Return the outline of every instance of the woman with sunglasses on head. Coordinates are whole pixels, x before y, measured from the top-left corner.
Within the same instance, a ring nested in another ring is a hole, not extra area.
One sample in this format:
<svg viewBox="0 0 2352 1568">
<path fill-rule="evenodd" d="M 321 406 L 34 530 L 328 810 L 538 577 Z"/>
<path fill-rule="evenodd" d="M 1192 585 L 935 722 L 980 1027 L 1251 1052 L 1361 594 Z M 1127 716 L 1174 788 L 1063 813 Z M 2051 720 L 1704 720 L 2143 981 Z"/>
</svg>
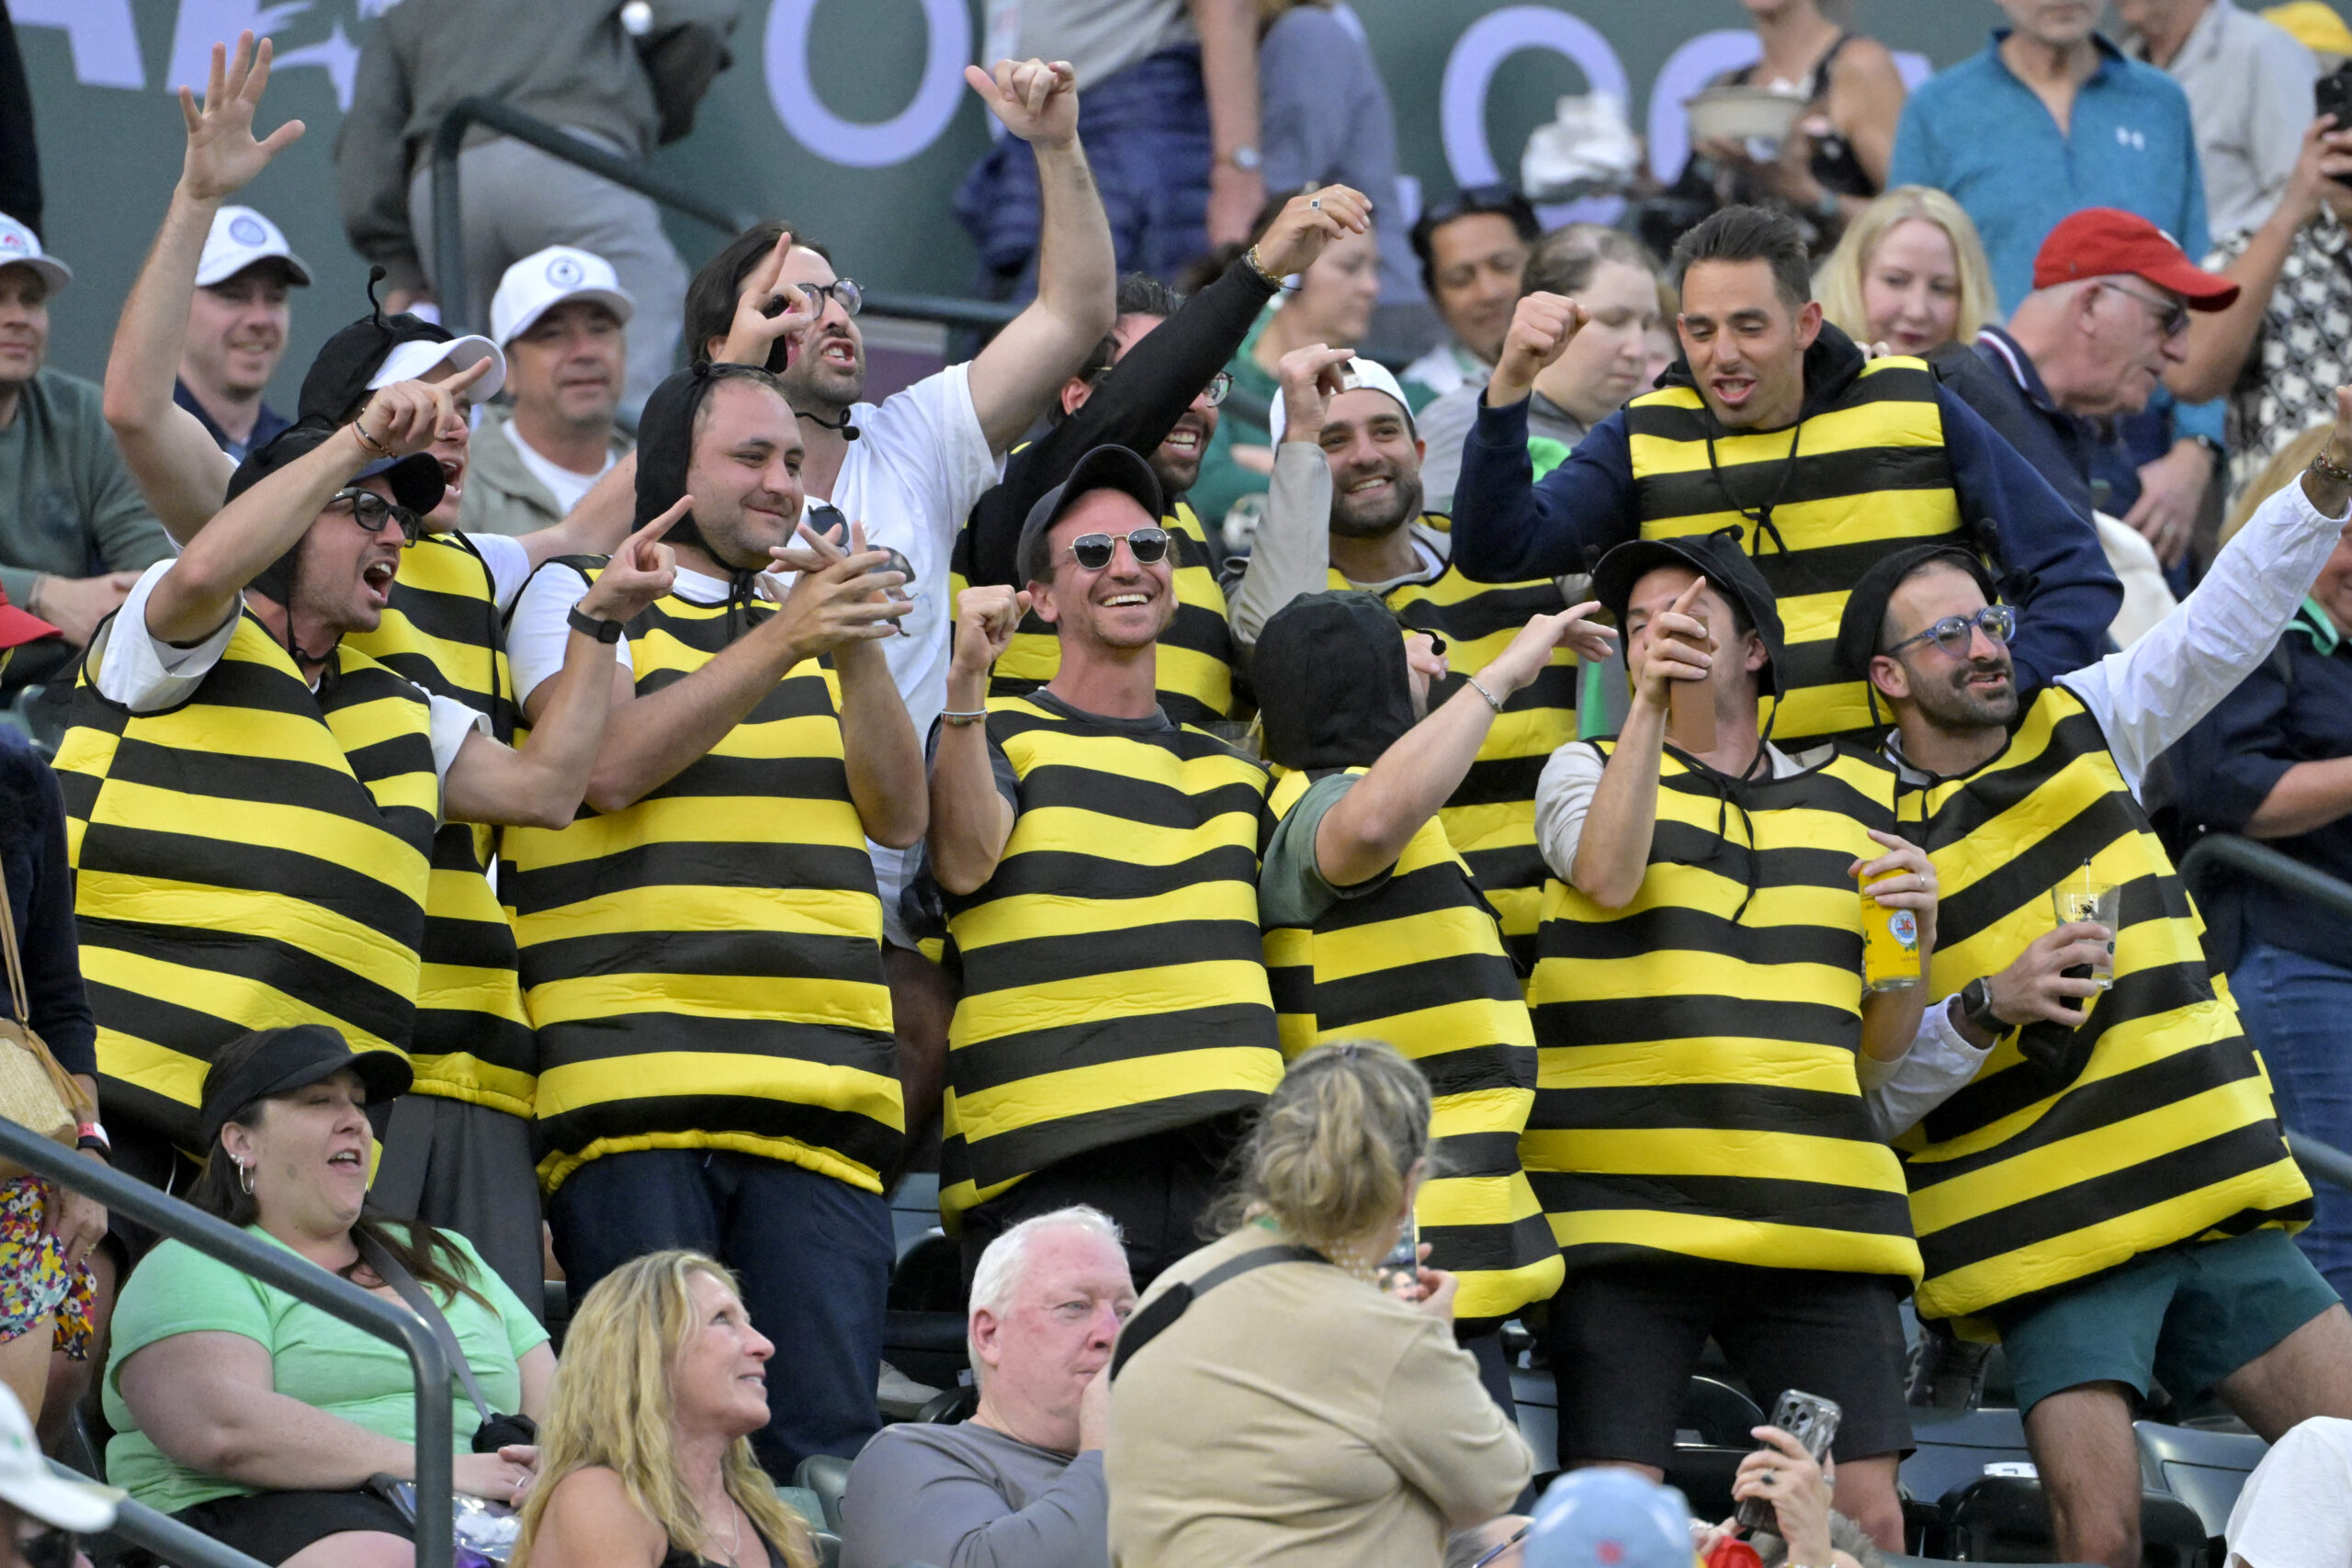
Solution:
<svg viewBox="0 0 2352 1568">
<path fill-rule="evenodd" d="M 413 1531 L 400 1509 L 370 1487 L 370 1477 L 415 1478 L 413 1379 L 406 1356 L 396 1348 L 181 1242 L 164 1241 L 134 1269 L 116 1314 L 106 1409 L 118 1436 L 108 1447 L 108 1476 L 140 1501 L 269 1564 L 299 1568 L 406 1568 L 413 1560 Z M 556 1363 L 544 1329 L 463 1237 L 422 1224 L 379 1221 L 366 1206 L 372 1137 L 367 1110 L 407 1090 L 413 1074 L 397 1052 L 352 1049 L 334 1029 L 307 1024 L 250 1032 L 225 1048 L 205 1077 L 200 1127 L 209 1159 L 189 1201 L 202 1210 L 396 1304 L 422 1291 L 446 1321 L 485 1402 L 509 1418 L 486 1420 L 458 1393 L 452 1479 L 458 1493 L 505 1504 L 519 1500 L 535 1474 L 537 1453 L 521 1421 L 544 1417 Z"/>
</svg>

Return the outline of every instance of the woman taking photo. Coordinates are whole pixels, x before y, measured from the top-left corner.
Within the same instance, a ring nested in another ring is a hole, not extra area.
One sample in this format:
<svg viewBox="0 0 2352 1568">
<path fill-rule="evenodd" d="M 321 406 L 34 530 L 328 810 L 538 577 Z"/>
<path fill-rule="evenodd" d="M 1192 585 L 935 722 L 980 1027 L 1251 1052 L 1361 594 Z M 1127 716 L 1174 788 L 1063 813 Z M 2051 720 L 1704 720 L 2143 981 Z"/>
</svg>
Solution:
<svg viewBox="0 0 2352 1568">
<path fill-rule="evenodd" d="M 731 1277 L 715 1258 L 673 1249 L 636 1258 L 598 1281 L 577 1310 L 567 1337 L 564 1369 L 544 1434 L 542 1476 L 526 1503 L 514 1568 L 815 1568 L 817 1558 L 808 1524 L 779 1501 L 753 1459 L 749 1438 L 769 1421 L 765 1370 L 775 1346 L 752 1327 Z"/>
<path fill-rule="evenodd" d="M 1301 1054 L 1266 1105 L 1241 1156 L 1240 1176 L 1218 1211 L 1229 1234 L 1168 1269 L 1136 1306 L 1114 1355 L 1106 1467 L 1113 1561 L 1167 1568 L 1238 1568 L 1277 1561 L 1423 1568 L 1441 1560 L 1447 1535 L 1505 1513 L 1531 1478 L 1532 1455 L 1452 1335 L 1454 1277 L 1424 1268 L 1390 1295 L 1375 1282 L 1379 1266 L 1404 1232 L 1427 1168 L 1431 1100 L 1423 1075 L 1388 1044 L 1350 1042 Z M 1181 1285 L 1192 1299 L 1171 1321 L 1163 1302 Z"/>
<path fill-rule="evenodd" d="M 1981 239 L 1964 210 L 1946 192 L 1909 185 L 1882 195 L 1857 218 L 1815 276 L 1815 291 L 1826 319 L 1867 349 L 1879 345 L 1894 354 L 1926 357 L 1948 344 L 1972 344 L 1981 327 L 1997 319 L 1997 303 Z"/>
<path fill-rule="evenodd" d="M 368 1486 L 371 1476 L 413 1479 L 413 1377 L 402 1350 L 176 1241 L 164 1241 L 137 1266 L 117 1305 L 104 1409 L 118 1435 L 107 1448 L 108 1478 L 139 1500 L 269 1564 L 290 1568 L 411 1568 L 415 1554 L 406 1517 Z M 405 1092 L 413 1076 L 403 1058 L 389 1051 L 352 1052 L 340 1034 L 319 1024 L 254 1032 L 227 1047 L 207 1073 L 199 1116 L 209 1157 L 188 1201 L 387 1300 L 401 1300 L 368 1258 L 406 1270 L 437 1303 L 492 1409 L 540 1418 L 556 1366 L 545 1331 L 463 1237 L 419 1224 L 381 1223 L 365 1211 L 371 1135 L 365 1107 Z M 529 1446 L 469 1452 L 480 1419 L 454 1378 L 458 1493 L 510 1503 L 527 1489 L 537 1456 Z"/>
</svg>

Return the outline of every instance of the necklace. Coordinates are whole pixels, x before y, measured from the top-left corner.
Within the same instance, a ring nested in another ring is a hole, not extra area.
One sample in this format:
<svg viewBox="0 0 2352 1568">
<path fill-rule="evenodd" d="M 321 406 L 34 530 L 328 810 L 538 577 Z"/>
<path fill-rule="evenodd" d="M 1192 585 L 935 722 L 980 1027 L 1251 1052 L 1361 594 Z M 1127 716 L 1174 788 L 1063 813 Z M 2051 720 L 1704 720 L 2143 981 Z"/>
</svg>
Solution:
<svg viewBox="0 0 2352 1568">
<path fill-rule="evenodd" d="M 727 1506 L 730 1538 L 727 1554 L 728 1562 L 737 1568 L 741 1568 L 740 1557 L 740 1541 L 741 1512 L 730 1495 L 727 1494 Z"/>
</svg>

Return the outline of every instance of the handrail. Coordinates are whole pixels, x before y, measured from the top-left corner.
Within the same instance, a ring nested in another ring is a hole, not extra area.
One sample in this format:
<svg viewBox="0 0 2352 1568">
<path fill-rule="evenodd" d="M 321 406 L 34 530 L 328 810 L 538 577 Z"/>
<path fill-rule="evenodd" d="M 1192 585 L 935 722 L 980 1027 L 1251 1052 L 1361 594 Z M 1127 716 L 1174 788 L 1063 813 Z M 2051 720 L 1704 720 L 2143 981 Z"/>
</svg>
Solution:
<svg viewBox="0 0 2352 1568">
<path fill-rule="evenodd" d="M 411 1362 L 415 1387 L 416 1568 L 451 1568 L 453 1554 L 451 1369 L 434 1334 L 415 1313 L 368 1292 L 319 1267 L 13 1122 L 0 1119 L 0 1156 L 60 1185 L 86 1194 L 165 1236 L 177 1239 L 354 1326 L 401 1348 Z M 242 1560 L 232 1558 L 213 1563 L 189 1563 L 187 1568 L 244 1568 Z M 125 1531 L 141 1545 L 162 1551 L 155 1543 Z"/>
<path fill-rule="evenodd" d="M 2184 882 L 2202 904 L 2210 904 L 2202 886 L 2219 868 L 2232 869 L 2261 879 L 2344 915 L 2352 916 L 2352 885 L 2246 838 L 2229 834 L 2209 834 L 2199 839 L 2182 858 L 2177 868 Z"/>
<path fill-rule="evenodd" d="M 2289 1150 L 2307 1178 L 2323 1180 L 2352 1193 L 2352 1155 L 2290 1130 L 2284 1134 Z"/>
<path fill-rule="evenodd" d="M 126 1497 L 117 1504 L 116 1519 L 108 1533 L 157 1554 L 174 1568 L 266 1568 L 254 1559 L 178 1521 Z M 54 1460 L 48 1460 L 48 1467 L 57 1477 L 83 1483 L 89 1478 Z"/>
<path fill-rule="evenodd" d="M 444 321 L 454 331 L 479 330 L 482 323 L 472 317 L 465 271 L 458 162 L 468 130 L 476 124 L 486 126 L 732 236 L 758 221 L 756 215 L 720 207 L 641 164 L 621 157 L 500 100 L 470 96 L 451 106 L 434 133 L 431 149 L 431 204 L 434 219 L 435 288 Z M 1002 326 L 1018 314 L 1019 308 L 1006 303 L 917 293 L 866 291 L 865 304 L 877 314 L 941 322 L 947 326 L 986 330 Z"/>
</svg>

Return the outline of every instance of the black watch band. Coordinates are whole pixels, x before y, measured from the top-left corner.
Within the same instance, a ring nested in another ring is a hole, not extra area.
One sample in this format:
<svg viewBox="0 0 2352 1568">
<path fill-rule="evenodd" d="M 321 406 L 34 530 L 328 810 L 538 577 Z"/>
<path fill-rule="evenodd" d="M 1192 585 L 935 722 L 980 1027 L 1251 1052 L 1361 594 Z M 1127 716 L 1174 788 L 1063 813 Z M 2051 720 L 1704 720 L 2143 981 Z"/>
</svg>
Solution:
<svg viewBox="0 0 2352 1568">
<path fill-rule="evenodd" d="M 1989 984 L 1981 976 L 1971 980 L 1960 995 L 1963 1016 L 1972 1027 L 1996 1039 L 2008 1032 L 2009 1027 L 1995 1011 Z"/>
<path fill-rule="evenodd" d="M 622 622 L 591 616 L 576 605 L 568 612 L 567 622 L 571 628 L 602 644 L 614 645 L 620 639 L 624 629 Z"/>
</svg>

